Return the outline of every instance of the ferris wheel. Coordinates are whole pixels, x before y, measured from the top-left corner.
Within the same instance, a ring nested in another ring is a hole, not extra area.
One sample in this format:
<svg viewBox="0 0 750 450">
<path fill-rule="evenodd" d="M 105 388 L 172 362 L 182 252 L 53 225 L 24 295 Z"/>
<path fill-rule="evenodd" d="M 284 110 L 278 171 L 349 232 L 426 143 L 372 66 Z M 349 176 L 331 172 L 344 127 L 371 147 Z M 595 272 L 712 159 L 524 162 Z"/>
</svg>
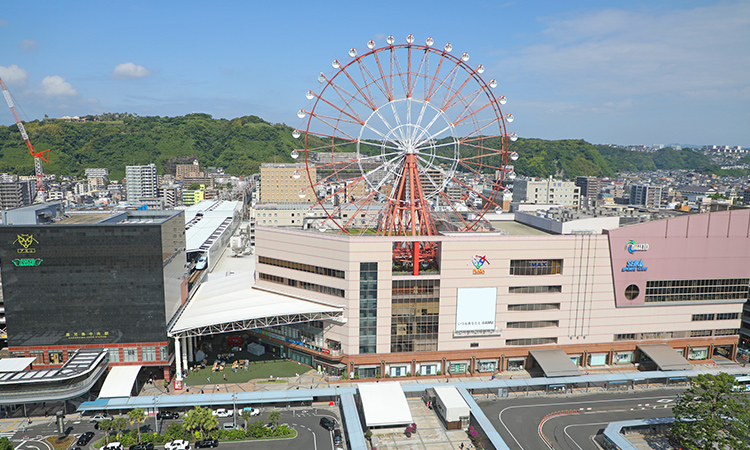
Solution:
<svg viewBox="0 0 750 450">
<path fill-rule="evenodd" d="M 370 39 L 361 55 L 355 47 L 349 50 L 346 60 L 332 60 L 332 74 L 319 73 L 319 89 L 307 91 L 308 105 L 297 112 L 303 124 L 293 131 L 293 136 L 300 139 L 300 147 L 291 153 L 294 160 L 304 155 L 304 166 L 292 175 L 296 178 L 307 177 L 310 187 L 298 192 L 301 199 L 311 196 L 312 202 L 321 212 L 316 226 L 322 231 L 337 230 L 351 234 L 377 234 L 393 236 L 430 236 L 442 231 L 469 231 L 489 229 L 484 214 L 502 206 L 503 181 L 515 178 L 515 173 L 509 163 L 519 156 L 509 150 L 509 142 L 517 139 L 516 134 L 507 132 L 505 124 L 513 121 L 513 116 L 500 111 L 507 98 L 496 93 L 497 80 L 483 80 L 484 66 L 469 66 L 469 53 L 454 54 L 450 43 L 438 48 L 431 37 L 419 45 L 409 34 L 404 43 L 397 43 L 393 36 L 387 37 L 385 46 L 379 47 Z"/>
</svg>

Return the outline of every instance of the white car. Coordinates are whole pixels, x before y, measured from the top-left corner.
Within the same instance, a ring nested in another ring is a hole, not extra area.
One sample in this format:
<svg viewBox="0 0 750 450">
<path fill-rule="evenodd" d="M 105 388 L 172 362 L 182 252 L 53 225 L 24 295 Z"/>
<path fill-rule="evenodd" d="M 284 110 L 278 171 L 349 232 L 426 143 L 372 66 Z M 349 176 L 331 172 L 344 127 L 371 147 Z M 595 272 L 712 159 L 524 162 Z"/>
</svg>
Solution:
<svg viewBox="0 0 750 450">
<path fill-rule="evenodd" d="M 190 446 L 188 441 L 184 440 L 173 440 L 175 441 L 167 442 L 165 445 L 165 450 L 189 450 Z"/>
<path fill-rule="evenodd" d="M 212 415 L 222 418 L 232 417 L 234 412 L 233 410 L 229 410 L 221 408 L 212 411 Z"/>
<path fill-rule="evenodd" d="M 101 448 L 104 450 L 123 450 L 123 447 L 120 442 L 112 442 Z"/>
<path fill-rule="evenodd" d="M 92 423 L 96 422 L 97 423 L 103 420 L 110 420 L 113 418 L 104 414 L 98 414 L 93 416 L 88 421 Z"/>
<path fill-rule="evenodd" d="M 252 416 L 256 416 L 260 414 L 260 410 L 258 408 L 254 408 L 249 406 L 244 408 L 243 407 L 243 411 L 250 411 L 250 415 Z"/>
</svg>

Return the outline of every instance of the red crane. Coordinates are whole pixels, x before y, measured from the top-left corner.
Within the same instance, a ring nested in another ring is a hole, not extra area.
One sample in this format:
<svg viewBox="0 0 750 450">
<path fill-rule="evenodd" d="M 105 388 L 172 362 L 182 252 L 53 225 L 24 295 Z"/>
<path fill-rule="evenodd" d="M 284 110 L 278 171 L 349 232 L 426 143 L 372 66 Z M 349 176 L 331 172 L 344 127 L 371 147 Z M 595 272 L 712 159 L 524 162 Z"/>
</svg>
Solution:
<svg viewBox="0 0 750 450">
<path fill-rule="evenodd" d="M 35 172 L 36 176 L 37 194 L 37 200 L 41 202 L 45 202 L 44 174 L 42 164 L 42 160 L 49 163 L 45 156 L 45 154 L 51 150 L 49 149 L 39 152 L 36 151 L 30 141 L 27 133 L 22 123 L 16 110 L 10 94 L 3 82 L 0 78 L 0 88 L 2 88 L 2 92 L 15 120 L 17 126 L 21 133 L 25 143 L 34 159 Z"/>
</svg>

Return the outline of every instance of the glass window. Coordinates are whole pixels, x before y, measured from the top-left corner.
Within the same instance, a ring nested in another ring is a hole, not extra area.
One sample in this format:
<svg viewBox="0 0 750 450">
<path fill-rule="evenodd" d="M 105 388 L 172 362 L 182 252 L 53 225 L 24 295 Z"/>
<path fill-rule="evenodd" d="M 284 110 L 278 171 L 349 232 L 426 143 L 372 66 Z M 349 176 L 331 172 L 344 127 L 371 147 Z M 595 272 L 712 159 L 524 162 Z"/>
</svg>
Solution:
<svg viewBox="0 0 750 450">
<path fill-rule="evenodd" d="M 50 364 L 62 364 L 63 362 L 63 351 L 61 350 L 49 350 L 48 353 L 48 359 Z"/>
<path fill-rule="evenodd" d="M 31 363 L 34 364 L 43 364 L 44 362 L 43 350 L 29 350 L 28 353 L 29 353 L 29 357 L 35 357 L 36 359 Z"/>
<path fill-rule="evenodd" d="M 625 290 L 625 296 L 627 300 L 633 300 L 638 297 L 640 291 L 638 286 L 634 284 L 630 284 Z"/>
<path fill-rule="evenodd" d="M 138 349 L 134 347 L 125 347 L 127 348 L 123 348 L 123 362 L 138 362 Z"/>
<path fill-rule="evenodd" d="M 142 357 L 142 361 L 146 362 L 147 361 L 156 361 L 156 348 L 154 347 L 142 347 L 141 349 Z"/>
<path fill-rule="evenodd" d="M 169 350 L 168 346 L 162 346 L 164 347 L 160 347 L 160 360 L 163 361 L 167 361 L 169 357 Z"/>
<path fill-rule="evenodd" d="M 120 361 L 120 349 L 118 348 L 110 348 L 108 349 L 109 355 L 109 362 L 112 363 L 119 363 Z"/>
<path fill-rule="evenodd" d="M 688 355 L 688 359 L 691 360 L 703 360 L 708 358 L 708 348 L 691 348 Z"/>
</svg>

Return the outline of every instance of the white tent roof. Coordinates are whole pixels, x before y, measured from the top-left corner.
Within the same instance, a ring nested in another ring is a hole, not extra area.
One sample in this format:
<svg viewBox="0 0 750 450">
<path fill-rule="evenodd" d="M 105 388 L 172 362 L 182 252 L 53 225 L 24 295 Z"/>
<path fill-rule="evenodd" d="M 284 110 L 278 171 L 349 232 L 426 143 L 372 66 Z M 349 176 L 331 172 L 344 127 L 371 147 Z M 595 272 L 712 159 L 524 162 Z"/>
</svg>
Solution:
<svg viewBox="0 0 750 450">
<path fill-rule="evenodd" d="M 370 427 L 375 426 L 388 426 L 407 425 L 412 423 L 413 421 L 407 400 L 399 382 L 385 382 L 381 383 L 365 383 L 357 385 L 362 402 L 362 406 L 365 418 L 366 426 Z"/>
<path fill-rule="evenodd" d="M 20 357 L 18 358 L 4 358 L 0 359 L 0 372 L 19 372 L 24 370 L 32 363 L 36 360 L 36 357 Z"/>
<path fill-rule="evenodd" d="M 99 394 L 99 398 L 130 397 L 133 385 L 142 366 L 137 366 L 115 366 L 109 371 Z"/>
</svg>

